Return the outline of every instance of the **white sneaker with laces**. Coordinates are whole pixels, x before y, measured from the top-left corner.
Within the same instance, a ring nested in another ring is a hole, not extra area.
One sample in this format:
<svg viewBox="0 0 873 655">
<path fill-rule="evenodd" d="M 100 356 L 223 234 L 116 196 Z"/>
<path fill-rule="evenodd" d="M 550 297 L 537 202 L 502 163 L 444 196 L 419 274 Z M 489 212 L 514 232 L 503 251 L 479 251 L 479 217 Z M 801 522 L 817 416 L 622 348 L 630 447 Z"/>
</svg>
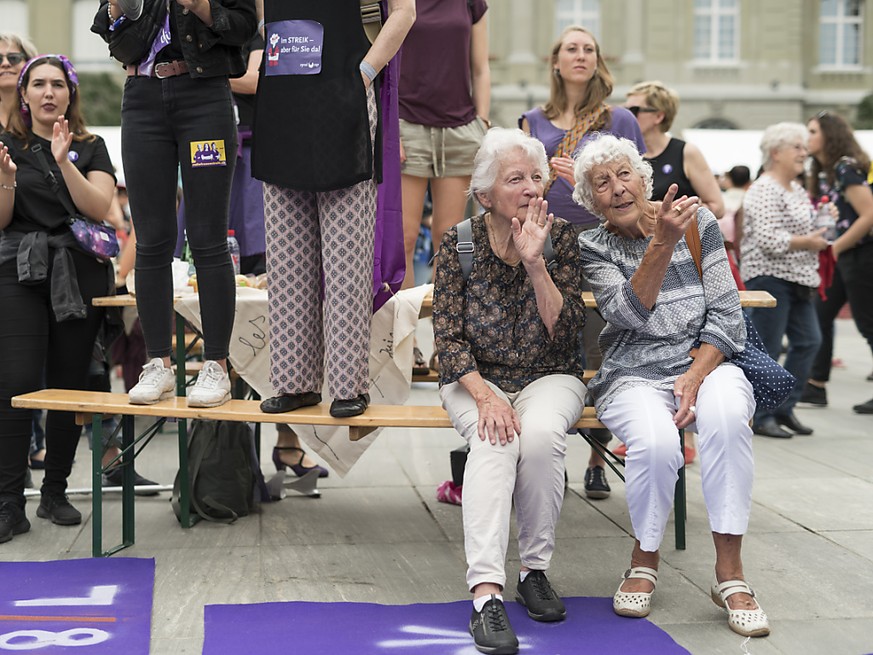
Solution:
<svg viewBox="0 0 873 655">
<path fill-rule="evenodd" d="M 230 399 L 231 384 L 228 375 L 217 362 L 210 360 L 205 362 L 190 393 L 187 398 L 188 407 L 215 407 L 223 404 Z"/>
<path fill-rule="evenodd" d="M 168 399 L 175 395 L 176 383 L 175 375 L 171 369 L 164 366 L 162 359 L 154 358 L 144 366 L 139 378 L 139 382 L 129 391 L 129 403 L 140 405 L 154 404 L 160 400 Z"/>
</svg>

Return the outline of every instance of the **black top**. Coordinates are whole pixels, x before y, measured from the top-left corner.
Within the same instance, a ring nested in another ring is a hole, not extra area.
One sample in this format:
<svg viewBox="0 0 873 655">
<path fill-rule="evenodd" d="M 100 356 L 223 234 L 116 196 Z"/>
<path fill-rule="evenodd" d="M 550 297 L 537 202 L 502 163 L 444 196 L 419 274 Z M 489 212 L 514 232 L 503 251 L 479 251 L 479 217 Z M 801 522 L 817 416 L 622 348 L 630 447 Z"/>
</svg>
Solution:
<svg viewBox="0 0 873 655">
<path fill-rule="evenodd" d="M 839 236 L 845 233 L 858 218 L 858 214 L 845 195 L 846 188 L 854 185 L 868 186 L 865 171 L 861 171 L 856 161 L 852 158 L 842 157 L 834 166 L 835 175 L 834 186 L 835 203 L 839 212 L 839 216 L 836 227 Z M 858 241 L 857 246 L 864 245 L 873 242 L 873 238 L 868 234 Z"/>
<path fill-rule="evenodd" d="M 69 216 L 58 196 L 51 188 L 36 157 L 45 155 L 60 187 L 60 192 L 66 195 L 70 205 L 74 205 L 60 170 L 51 153 L 51 142 L 31 134 L 31 147 L 25 147 L 25 142 L 7 133 L 0 136 L 0 140 L 8 147 L 10 155 L 17 166 L 15 199 L 12 220 L 5 230 L 13 232 L 51 231 L 63 225 Z M 78 170 L 85 175 L 92 170 L 103 171 L 114 177 L 114 171 L 105 143 L 101 137 L 95 136 L 92 141 L 73 141 L 70 149 L 71 159 Z M 32 150 L 32 144 L 40 143 L 44 152 L 39 155 Z"/>
<path fill-rule="evenodd" d="M 240 94 L 234 93 L 233 96 L 238 108 L 239 129 L 250 129 L 253 123 L 254 117 L 255 94 Z M 243 49 L 242 53 L 247 65 L 251 53 L 260 50 L 264 50 L 264 40 L 258 32 L 254 36 Z"/>
<path fill-rule="evenodd" d="M 685 142 L 679 139 L 671 138 L 665 150 L 656 157 L 646 158 L 653 168 L 653 189 L 652 200 L 658 201 L 663 200 L 670 185 L 674 183 L 678 185 L 679 189 L 675 197 L 678 198 L 684 195 L 690 197 L 696 195 L 694 188 L 684 172 L 684 152 Z"/>
<path fill-rule="evenodd" d="M 253 125 L 252 171 L 254 178 L 291 189 L 306 191 L 327 191 L 348 187 L 373 177 L 374 165 L 368 118 L 366 89 L 358 66 L 370 47 L 362 25 L 359 2 L 355 0 L 265 0 L 265 37 L 267 50 L 260 70 Z"/>
<path fill-rule="evenodd" d="M 241 50 L 258 28 L 254 0 L 210 0 L 213 26 L 206 26 L 197 16 L 174 1 L 170 2 L 171 14 L 171 42 L 158 56 L 157 61 L 168 61 L 172 59 L 184 59 L 188 65 L 190 77 L 238 77 L 244 74 L 246 67 L 242 57 Z M 100 0 L 100 5 L 95 16 L 92 30 L 108 42 L 109 34 L 108 0 Z"/>
</svg>

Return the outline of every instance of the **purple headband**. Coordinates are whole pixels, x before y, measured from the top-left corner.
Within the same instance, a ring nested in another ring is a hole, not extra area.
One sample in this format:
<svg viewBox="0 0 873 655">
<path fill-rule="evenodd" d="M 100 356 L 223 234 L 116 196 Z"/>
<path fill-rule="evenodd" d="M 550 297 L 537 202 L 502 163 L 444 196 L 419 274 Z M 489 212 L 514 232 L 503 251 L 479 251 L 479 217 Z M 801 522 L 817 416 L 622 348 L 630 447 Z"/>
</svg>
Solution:
<svg viewBox="0 0 873 655">
<path fill-rule="evenodd" d="M 25 103 L 22 96 L 22 87 L 25 76 L 30 69 L 35 64 L 46 63 L 48 60 L 55 59 L 61 62 L 71 88 L 71 96 L 75 95 L 79 84 L 78 76 L 74 67 L 70 61 L 66 56 L 58 54 L 43 54 L 30 59 L 21 70 L 17 84 L 17 88 L 20 102 L 20 111 L 26 123 L 30 123 L 29 108 Z"/>
</svg>

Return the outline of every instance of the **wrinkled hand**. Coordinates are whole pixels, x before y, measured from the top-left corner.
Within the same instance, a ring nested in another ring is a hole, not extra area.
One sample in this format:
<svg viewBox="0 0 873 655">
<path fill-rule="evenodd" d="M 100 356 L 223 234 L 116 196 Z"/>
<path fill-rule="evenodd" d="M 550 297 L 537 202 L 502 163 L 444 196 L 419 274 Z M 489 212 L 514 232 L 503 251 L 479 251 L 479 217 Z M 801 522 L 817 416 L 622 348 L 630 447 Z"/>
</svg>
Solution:
<svg viewBox="0 0 873 655">
<path fill-rule="evenodd" d="M 505 445 L 509 442 L 512 442 L 516 435 L 520 435 L 520 420 L 516 412 L 507 402 L 493 393 L 488 399 L 477 401 L 477 407 L 479 415 L 478 428 L 478 437 L 484 441 L 488 439 L 493 446 L 499 441 L 501 445 Z"/>
<path fill-rule="evenodd" d="M 675 184 L 671 184 L 665 195 L 663 201 L 657 210 L 654 229 L 656 241 L 675 245 L 684 235 L 692 220 L 696 220 L 696 216 L 699 205 L 699 199 L 696 195 L 691 197 L 683 196 L 673 202 L 679 187 Z"/>
<path fill-rule="evenodd" d="M 573 159 L 569 157 L 552 157 L 549 162 L 551 166 L 559 177 L 565 180 L 573 187 L 575 186 L 576 182 L 574 176 L 574 169 L 575 163 Z"/>
<path fill-rule="evenodd" d="M 679 407 L 673 418 L 674 424 L 681 429 L 686 427 L 696 420 L 696 412 L 690 409 L 696 405 L 698 391 L 703 379 L 689 369 L 688 371 L 677 378 L 673 389 L 674 395 L 679 401 Z"/>
<path fill-rule="evenodd" d="M 548 202 L 541 198 L 532 198 L 529 203 L 524 224 L 519 221 L 517 217 L 512 218 L 511 228 L 514 244 L 524 264 L 529 265 L 537 262 L 542 256 L 544 245 L 553 223 L 554 215 L 547 213 L 548 207 Z"/>
<path fill-rule="evenodd" d="M 0 175 L 13 180 L 17 171 L 17 166 L 9 154 L 7 146 L 3 144 L 0 144 Z"/>
<path fill-rule="evenodd" d="M 72 143 L 72 134 L 69 128 L 69 123 L 65 117 L 60 116 L 54 124 L 51 143 L 51 152 L 57 164 L 60 165 L 64 164 L 68 159 L 69 150 Z"/>
</svg>

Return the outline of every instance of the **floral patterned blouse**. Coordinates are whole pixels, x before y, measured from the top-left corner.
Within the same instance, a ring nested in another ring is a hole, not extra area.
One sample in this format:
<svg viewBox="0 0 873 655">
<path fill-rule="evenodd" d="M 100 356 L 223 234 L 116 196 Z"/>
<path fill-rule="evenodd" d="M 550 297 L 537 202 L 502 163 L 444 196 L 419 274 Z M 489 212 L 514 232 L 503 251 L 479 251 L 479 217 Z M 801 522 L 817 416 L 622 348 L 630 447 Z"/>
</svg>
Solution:
<svg viewBox="0 0 873 655">
<path fill-rule="evenodd" d="M 563 298 L 563 307 L 554 328 L 554 338 L 550 338 L 538 312 L 534 289 L 523 265 L 510 266 L 500 259 L 491 249 L 483 215 L 472 217 L 473 265 L 468 280 L 464 280 L 457 251 L 457 228 L 447 231 L 441 244 L 434 288 L 433 311 L 435 341 L 440 360 L 440 385 L 451 384 L 469 372 L 478 371 L 482 377 L 509 393 L 517 392 L 535 380 L 551 374 L 567 374 L 582 378 L 581 331 L 585 318 L 582 291 L 581 259 L 574 228 L 562 219 L 555 219 L 551 231 L 555 259 L 547 266 L 551 277 Z"/>
</svg>

